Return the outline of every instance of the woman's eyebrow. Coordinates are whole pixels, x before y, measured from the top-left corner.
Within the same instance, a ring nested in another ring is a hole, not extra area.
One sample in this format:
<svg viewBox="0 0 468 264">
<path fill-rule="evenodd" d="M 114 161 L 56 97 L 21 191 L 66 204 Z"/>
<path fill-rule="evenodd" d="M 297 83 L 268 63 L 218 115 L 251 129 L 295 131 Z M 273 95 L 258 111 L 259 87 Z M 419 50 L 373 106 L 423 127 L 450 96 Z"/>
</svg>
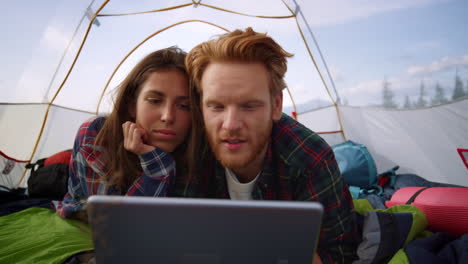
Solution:
<svg viewBox="0 0 468 264">
<path fill-rule="evenodd" d="M 162 97 L 165 97 L 165 93 L 162 92 L 157 90 L 148 90 L 150 91 L 146 91 L 146 95 L 154 95 Z"/>
<path fill-rule="evenodd" d="M 146 92 L 146 95 L 153 95 L 161 97 L 166 97 L 166 94 L 163 92 L 156 90 L 150 90 Z M 182 96 L 176 96 L 175 100 L 189 100 L 189 96 L 184 95 Z"/>
</svg>

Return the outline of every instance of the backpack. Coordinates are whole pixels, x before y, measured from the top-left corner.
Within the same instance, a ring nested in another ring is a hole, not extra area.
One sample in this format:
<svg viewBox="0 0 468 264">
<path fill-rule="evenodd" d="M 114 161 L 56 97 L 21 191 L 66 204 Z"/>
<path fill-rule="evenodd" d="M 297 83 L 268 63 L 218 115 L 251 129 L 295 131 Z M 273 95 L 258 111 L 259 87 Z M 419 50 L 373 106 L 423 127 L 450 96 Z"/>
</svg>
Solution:
<svg viewBox="0 0 468 264">
<path fill-rule="evenodd" d="M 349 140 L 332 147 L 338 166 L 346 184 L 348 184 L 350 192 L 354 199 L 362 198 L 362 196 L 370 194 L 382 195 L 383 191 L 382 186 L 388 184 L 393 187 L 396 175 L 395 171 L 398 169 L 398 166 L 381 174 L 378 174 L 374 159 L 373 159 L 366 146 Z"/>
<path fill-rule="evenodd" d="M 53 200 L 62 200 L 67 191 L 69 171 L 69 162 L 71 158 L 71 150 L 67 150 L 55 154 L 47 158 L 40 159 L 34 163 L 28 163 L 25 168 L 32 169 L 28 181 L 28 195 L 32 198 L 47 198 Z"/>
</svg>

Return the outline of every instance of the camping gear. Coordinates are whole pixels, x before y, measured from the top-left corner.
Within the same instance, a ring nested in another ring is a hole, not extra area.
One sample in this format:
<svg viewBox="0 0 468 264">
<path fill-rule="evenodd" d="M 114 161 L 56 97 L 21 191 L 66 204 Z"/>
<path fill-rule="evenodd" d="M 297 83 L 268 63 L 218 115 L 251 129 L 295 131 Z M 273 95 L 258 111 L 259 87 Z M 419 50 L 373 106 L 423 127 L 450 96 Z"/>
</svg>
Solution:
<svg viewBox="0 0 468 264">
<path fill-rule="evenodd" d="M 399 166 L 397 166 L 381 174 L 378 174 L 375 162 L 367 147 L 361 144 L 349 140 L 342 143 L 332 146 L 340 171 L 344 179 L 345 183 L 349 185 L 349 189 L 354 199 L 358 199 L 370 194 L 382 195 L 383 187 L 388 186 L 392 187 L 395 183 L 396 175 L 396 170 L 398 170 Z"/>
<path fill-rule="evenodd" d="M 376 165 L 370 153 L 364 145 L 349 140 L 347 141 L 332 147 L 343 178 L 348 185 L 357 186 L 363 188 L 369 188 L 378 184 L 378 182 Z"/>
<path fill-rule="evenodd" d="M 385 202 L 387 207 L 403 204 L 410 204 L 416 207 L 426 214 L 428 221 L 428 226 L 430 230 L 450 233 L 454 235 L 459 235 L 468 233 L 468 188 L 446 187 L 406 187 L 400 189 L 394 193 L 390 201 Z"/>
<path fill-rule="evenodd" d="M 50 209 L 33 207 L 22 211 L 0 217 L 0 258 L 0 263 L 52 263 L 57 264 L 62 263 L 70 257 L 77 253 L 87 251 L 93 249 L 93 245 L 89 226 L 76 220 L 62 219 L 55 211 Z"/>
<path fill-rule="evenodd" d="M 31 174 L 28 180 L 28 196 L 35 198 L 48 198 L 54 200 L 62 200 L 67 191 L 69 170 L 69 164 L 71 157 L 71 150 L 67 150 L 55 154 L 47 158 L 41 159 L 34 163 L 30 163 L 25 166 L 31 170 Z"/>
</svg>

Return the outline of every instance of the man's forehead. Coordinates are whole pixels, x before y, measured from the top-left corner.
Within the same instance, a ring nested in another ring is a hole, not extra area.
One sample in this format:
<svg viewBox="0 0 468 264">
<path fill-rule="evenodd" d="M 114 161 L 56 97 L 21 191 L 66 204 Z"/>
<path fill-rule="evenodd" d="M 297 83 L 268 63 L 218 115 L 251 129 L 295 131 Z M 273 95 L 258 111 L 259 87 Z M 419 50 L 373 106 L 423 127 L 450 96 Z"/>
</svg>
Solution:
<svg viewBox="0 0 468 264">
<path fill-rule="evenodd" d="M 227 62 L 212 62 L 207 65 L 202 75 L 202 80 L 208 77 L 217 77 L 221 74 L 226 75 L 242 75 L 246 73 L 252 73 L 253 70 L 259 78 L 258 74 L 263 74 L 263 75 L 267 74 L 267 70 L 265 66 L 261 63 L 257 62 L 252 62 L 230 61 Z M 213 76 L 212 73 L 217 73 Z"/>
<path fill-rule="evenodd" d="M 263 64 L 257 63 L 231 63 L 211 63 L 205 70 L 202 77 L 202 88 L 221 85 L 226 86 L 264 86 L 270 83 L 269 76 Z"/>
</svg>

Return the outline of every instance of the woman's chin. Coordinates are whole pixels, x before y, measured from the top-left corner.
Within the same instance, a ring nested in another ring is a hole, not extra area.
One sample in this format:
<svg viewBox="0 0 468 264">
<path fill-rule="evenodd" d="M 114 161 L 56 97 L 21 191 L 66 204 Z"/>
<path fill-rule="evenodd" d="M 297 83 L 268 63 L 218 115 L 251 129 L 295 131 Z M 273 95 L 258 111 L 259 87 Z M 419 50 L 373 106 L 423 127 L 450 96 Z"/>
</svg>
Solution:
<svg viewBox="0 0 468 264">
<path fill-rule="evenodd" d="M 171 144 L 167 144 L 159 142 L 157 143 L 151 144 L 152 146 L 157 147 L 161 149 L 166 152 L 170 152 L 169 153 L 174 151 L 175 147 Z"/>
</svg>

